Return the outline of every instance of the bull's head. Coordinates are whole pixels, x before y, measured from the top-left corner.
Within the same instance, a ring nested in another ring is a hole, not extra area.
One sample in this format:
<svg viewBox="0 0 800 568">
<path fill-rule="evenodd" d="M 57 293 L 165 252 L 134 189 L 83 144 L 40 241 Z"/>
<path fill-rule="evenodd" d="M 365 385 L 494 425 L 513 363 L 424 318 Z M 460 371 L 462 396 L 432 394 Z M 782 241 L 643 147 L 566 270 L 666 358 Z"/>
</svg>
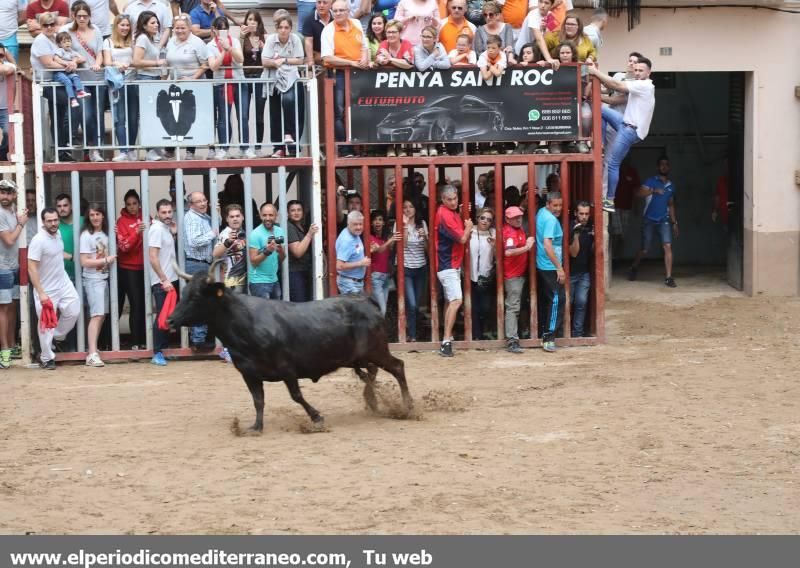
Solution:
<svg viewBox="0 0 800 568">
<path fill-rule="evenodd" d="M 207 274 L 197 273 L 192 276 L 184 272 L 173 262 L 173 266 L 180 278 L 189 282 L 181 292 L 181 297 L 168 321 L 171 328 L 206 324 L 213 311 L 210 304 L 216 302 L 226 294 L 226 289 L 224 283 L 216 282 L 215 273 L 217 266 L 225 259 L 217 259 L 211 265 Z"/>
</svg>

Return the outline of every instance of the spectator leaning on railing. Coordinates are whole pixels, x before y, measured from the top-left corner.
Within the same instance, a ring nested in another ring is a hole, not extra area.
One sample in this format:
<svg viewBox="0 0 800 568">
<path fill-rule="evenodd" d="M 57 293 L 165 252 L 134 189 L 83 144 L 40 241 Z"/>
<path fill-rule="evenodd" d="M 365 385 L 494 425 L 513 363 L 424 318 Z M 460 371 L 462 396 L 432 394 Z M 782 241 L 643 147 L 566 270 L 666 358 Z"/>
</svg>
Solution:
<svg viewBox="0 0 800 568">
<path fill-rule="evenodd" d="M 386 16 L 381 13 L 377 13 L 372 15 L 366 30 L 370 61 L 374 65 L 379 46 L 386 38 L 385 31 L 385 27 L 388 22 Z"/>
<path fill-rule="evenodd" d="M 516 39 L 515 48 L 516 52 L 521 52 L 524 45 L 528 43 L 535 43 L 548 64 L 552 65 L 556 70 L 558 67 L 558 60 L 552 57 L 545 41 L 542 30 L 544 20 L 553 4 L 553 0 L 538 0 L 538 7 L 531 10 L 526 17 Z"/>
<path fill-rule="evenodd" d="M 486 24 L 478 27 L 474 36 L 473 47 L 474 51 L 478 54 L 483 53 L 486 49 L 486 44 L 487 38 L 491 35 L 497 35 L 501 40 L 503 50 L 510 65 L 516 62 L 513 51 L 514 47 L 514 35 L 511 25 L 502 21 L 500 8 L 496 2 L 489 0 L 483 6 L 482 14 L 486 21 Z"/>
<path fill-rule="evenodd" d="M 242 68 L 244 58 L 240 41 L 231 35 L 227 18 L 219 17 L 212 23 L 212 39 L 207 45 L 208 64 L 215 80 L 214 89 L 214 102 L 217 134 L 219 145 L 214 157 L 219 160 L 226 158 L 233 131 L 231 116 L 231 112 L 235 104 L 241 151 L 247 158 L 256 158 L 253 150 L 247 147 L 249 140 L 249 117 L 243 113 L 241 102 L 243 85 L 240 81 L 245 77 Z"/>
</svg>

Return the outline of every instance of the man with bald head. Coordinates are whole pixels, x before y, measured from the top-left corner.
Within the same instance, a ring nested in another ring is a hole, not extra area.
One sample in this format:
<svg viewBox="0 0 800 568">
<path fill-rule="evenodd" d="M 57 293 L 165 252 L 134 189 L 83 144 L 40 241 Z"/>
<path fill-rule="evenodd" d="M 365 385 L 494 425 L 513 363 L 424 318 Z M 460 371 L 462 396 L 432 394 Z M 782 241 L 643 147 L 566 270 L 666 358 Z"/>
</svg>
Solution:
<svg viewBox="0 0 800 568">
<path fill-rule="evenodd" d="M 275 225 L 278 213 L 276 208 L 270 202 L 266 202 L 260 206 L 260 215 L 262 222 L 251 234 L 248 240 L 248 249 L 251 266 L 248 275 L 250 295 L 261 297 L 267 299 L 281 300 L 281 288 L 278 276 L 279 268 L 286 255 L 285 232 L 280 226 Z"/>
<path fill-rule="evenodd" d="M 333 21 L 326 25 L 322 32 L 321 39 L 321 56 L 326 67 L 368 69 L 369 61 L 367 39 L 359 20 L 350 17 L 349 6 L 347 0 L 336 0 L 332 6 Z M 335 136 L 338 143 L 346 140 L 346 132 L 344 122 L 345 94 L 345 76 L 343 71 L 336 70 L 335 97 Z M 355 154 L 350 146 L 341 146 L 339 152 L 342 157 L 351 157 Z"/>
<path fill-rule="evenodd" d="M 183 236 L 185 259 L 185 271 L 191 275 L 200 272 L 208 272 L 212 258 L 213 247 L 219 230 L 212 227 L 211 218 L 208 213 L 208 200 L 202 192 L 191 192 L 187 199 L 189 207 L 184 216 Z M 214 343 L 207 338 L 207 325 L 192 327 L 190 333 L 190 343 L 193 349 L 203 351 L 213 349 Z"/>
</svg>

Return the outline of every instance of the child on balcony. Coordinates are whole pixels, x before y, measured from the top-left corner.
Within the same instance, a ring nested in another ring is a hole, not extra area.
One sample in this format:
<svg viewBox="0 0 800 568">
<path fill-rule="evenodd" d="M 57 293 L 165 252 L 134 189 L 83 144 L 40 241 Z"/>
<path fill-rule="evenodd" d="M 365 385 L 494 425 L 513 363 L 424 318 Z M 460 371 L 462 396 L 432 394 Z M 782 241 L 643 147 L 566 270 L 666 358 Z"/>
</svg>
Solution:
<svg viewBox="0 0 800 568">
<path fill-rule="evenodd" d="M 84 98 L 92 95 L 85 91 L 80 78 L 77 72 L 67 73 L 63 71 L 58 71 L 54 73 L 54 79 L 59 82 L 65 87 L 71 107 L 78 107 L 79 105 L 77 98 Z M 86 62 L 85 58 L 72 50 L 72 40 L 69 32 L 61 32 L 56 35 L 56 42 L 58 47 L 55 51 L 53 58 L 56 63 L 63 65 L 74 61 L 78 66 Z"/>
<path fill-rule="evenodd" d="M 507 66 L 507 59 L 505 54 L 502 50 L 502 41 L 500 37 L 496 35 L 488 35 L 486 42 L 486 50 L 480 56 L 477 63 L 480 69 L 483 80 L 488 81 L 494 78 L 503 75 Z"/>
<path fill-rule="evenodd" d="M 471 47 L 471 39 L 469 35 L 465 34 L 462 34 L 457 37 L 456 48 L 449 53 L 448 57 L 453 67 L 462 66 L 472 66 L 476 65 L 477 59 L 474 51 Z"/>
</svg>

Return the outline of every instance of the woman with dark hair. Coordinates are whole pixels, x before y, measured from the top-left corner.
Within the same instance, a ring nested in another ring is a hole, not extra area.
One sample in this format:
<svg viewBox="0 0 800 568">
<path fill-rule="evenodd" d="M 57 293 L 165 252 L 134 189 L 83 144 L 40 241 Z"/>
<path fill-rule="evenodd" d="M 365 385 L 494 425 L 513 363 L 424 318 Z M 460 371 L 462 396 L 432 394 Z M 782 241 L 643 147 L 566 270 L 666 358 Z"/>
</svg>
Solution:
<svg viewBox="0 0 800 568">
<path fill-rule="evenodd" d="M 583 33 L 583 25 L 578 15 L 574 12 L 568 12 L 560 30 L 556 31 L 552 31 L 545 34 L 545 42 L 553 57 L 558 60 L 558 55 L 556 48 L 565 42 L 572 42 L 576 48 L 575 53 L 578 62 L 584 62 L 590 57 L 597 62 L 597 53 L 590 38 Z"/>
<path fill-rule="evenodd" d="M 506 55 L 509 64 L 515 64 L 516 60 L 513 52 L 514 40 L 514 36 L 512 26 L 502 21 L 502 15 L 500 6 L 494 0 L 489 0 L 483 4 L 482 10 L 482 14 L 487 23 L 477 28 L 473 42 L 473 49 L 477 55 L 482 54 L 486 49 L 487 38 L 491 35 L 499 36 L 502 42 L 501 49 Z"/>
<path fill-rule="evenodd" d="M 144 298 L 145 290 L 143 244 L 143 236 L 146 226 L 142 219 L 142 214 L 139 194 L 133 189 L 129 189 L 124 196 L 124 206 L 121 210 L 115 226 L 118 257 L 118 291 L 119 317 L 121 317 L 126 297 L 129 304 L 129 325 L 131 332 L 132 349 L 143 348 L 146 342 L 145 329 L 145 311 Z"/>
<path fill-rule="evenodd" d="M 82 268 L 83 289 L 90 318 L 88 325 L 88 354 L 85 362 L 86 366 L 95 367 L 103 367 L 104 363 L 100 357 L 97 345 L 99 335 L 106 315 L 109 311 L 108 275 L 110 267 L 116 260 L 116 256 L 108 256 L 109 251 L 107 229 L 108 225 L 105 210 L 101 205 L 91 204 L 88 208 L 80 238 L 80 264 Z"/>
<path fill-rule="evenodd" d="M 136 24 L 135 37 L 133 53 L 133 66 L 136 70 L 136 81 L 153 81 L 161 79 L 162 73 L 161 69 L 166 65 L 166 60 L 160 57 L 160 49 L 158 45 L 157 38 L 160 32 L 160 23 L 155 13 L 151 11 L 145 11 L 140 14 Z M 154 149 L 148 149 L 146 155 L 146 161 L 157 161 L 162 159 L 161 153 Z M 137 159 L 136 152 L 132 152 Z"/>
<path fill-rule="evenodd" d="M 424 296 L 424 292 L 427 280 L 427 258 L 426 253 L 429 234 L 427 225 L 425 220 L 417 216 L 417 211 L 420 210 L 415 200 L 405 198 L 402 207 L 402 211 L 404 226 L 404 234 L 401 239 L 404 247 L 404 263 L 405 302 L 407 322 L 406 327 L 407 342 L 417 342 L 417 319 L 419 312 L 419 305 Z M 394 225 L 393 231 L 398 230 Z"/>
<path fill-rule="evenodd" d="M 372 297 L 379 305 L 382 315 L 386 314 L 389 291 L 390 266 L 391 266 L 390 256 L 395 243 L 400 240 L 400 236 L 396 231 L 387 235 L 386 213 L 382 210 L 376 209 L 371 212 L 370 217 L 372 230 L 370 235 L 371 269 Z"/>
<path fill-rule="evenodd" d="M 366 31 L 370 62 L 374 63 L 379 47 L 380 43 L 386 39 L 385 28 L 388 21 L 386 16 L 380 12 L 372 15 L 368 24 Z"/>
<path fill-rule="evenodd" d="M 242 113 L 241 100 L 242 83 L 232 82 L 244 78 L 242 67 L 243 59 L 242 47 L 238 38 L 231 36 L 227 18 L 223 16 L 213 20 L 211 31 L 211 40 L 207 45 L 208 64 L 215 80 L 214 89 L 214 100 L 218 146 L 214 157 L 219 160 L 225 159 L 232 135 L 231 111 L 235 104 L 241 151 L 245 153 L 249 139 L 249 123 L 248 116 Z M 219 83 L 219 79 L 225 82 Z"/>
<path fill-rule="evenodd" d="M 104 75 L 102 71 L 102 61 L 103 37 L 99 28 L 91 23 L 91 8 L 84 0 L 79 0 L 71 6 L 72 22 L 65 25 L 59 30 L 69 33 L 72 39 L 72 48 L 76 54 L 86 59 L 85 68 L 78 72 L 83 81 L 104 81 Z M 104 161 L 97 147 L 100 142 L 100 134 L 105 131 L 103 111 L 105 105 L 106 87 L 87 86 L 85 90 L 92 96 L 82 99 L 84 134 L 87 146 L 96 148 L 90 149 L 89 157 L 92 162 L 100 162 Z"/>
<path fill-rule="evenodd" d="M 245 152 L 245 157 L 250 158 L 256 157 L 256 152 L 260 151 L 264 136 L 264 115 L 267 99 L 264 93 L 264 83 L 254 80 L 260 78 L 263 70 L 261 59 L 266 33 L 264 24 L 260 13 L 255 10 L 249 10 L 244 16 L 244 25 L 240 29 L 241 46 L 244 59 L 244 77 L 255 82 L 248 83 L 241 93 L 242 113 L 245 118 L 250 117 L 250 105 L 255 100 L 255 117 L 256 135 L 254 147 L 248 148 Z"/>
<path fill-rule="evenodd" d="M 319 230 L 319 226 L 312 223 L 306 231 L 305 226 L 305 216 L 303 203 L 297 200 L 292 200 L 287 203 L 289 223 L 287 232 L 288 240 L 290 281 L 290 301 L 295 302 L 302 302 L 311 301 L 313 297 L 311 286 L 312 263 L 311 246 L 314 236 Z"/>
</svg>

